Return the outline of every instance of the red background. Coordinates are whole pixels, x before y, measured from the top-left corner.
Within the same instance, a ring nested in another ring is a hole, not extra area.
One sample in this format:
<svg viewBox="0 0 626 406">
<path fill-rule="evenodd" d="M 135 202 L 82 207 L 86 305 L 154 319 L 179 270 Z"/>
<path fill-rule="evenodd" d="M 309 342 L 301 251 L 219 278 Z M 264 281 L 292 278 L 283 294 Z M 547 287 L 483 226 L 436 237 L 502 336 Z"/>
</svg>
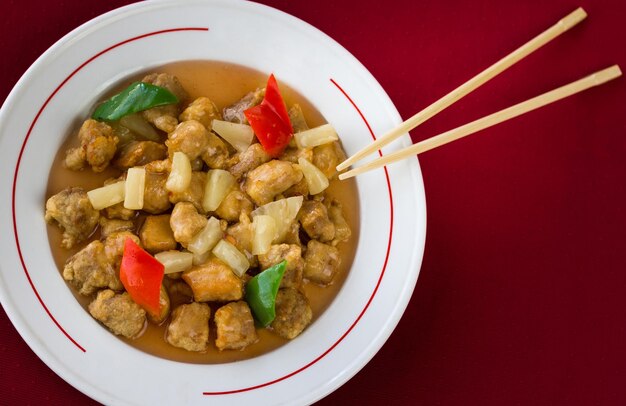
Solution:
<svg viewBox="0 0 626 406">
<path fill-rule="evenodd" d="M 622 78 L 421 156 L 428 211 L 428 229 L 424 261 L 413 298 L 392 337 L 370 363 L 348 383 L 319 403 L 324 404 L 593 404 L 626 404 L 626 78 Z M 485 115 L 617 62 L 626 70 L 625 4 L 622 0 L 584 1 L 444 1 L 440 2 L 314 1 L 262 1 L 308 22 L 330 35 L 356 56 L 382 84 L 404 118 L 408 118 L 582 4 L 590 18 L 411 133 L 415 140 L 423 139 Z M 24 71 L 47 48 L 78 25 L 127 1 L 96 2 L 76 0 L 52 2 L 4 0 L 0 39 L 2 54 L 0 93 L 1 102 Z M 61 405 L 93 402 L 54 374 L 33 354 L 0 310 L 0 403 Z"/>
</svg>

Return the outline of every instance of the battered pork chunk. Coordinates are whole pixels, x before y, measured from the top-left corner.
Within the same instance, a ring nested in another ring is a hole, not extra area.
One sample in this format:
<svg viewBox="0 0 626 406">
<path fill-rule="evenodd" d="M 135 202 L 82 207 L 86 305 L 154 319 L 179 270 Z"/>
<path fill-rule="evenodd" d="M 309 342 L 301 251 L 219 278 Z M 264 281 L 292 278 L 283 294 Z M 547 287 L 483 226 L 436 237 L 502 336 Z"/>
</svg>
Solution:
<svg viewBox="0 0 626 406">
<path fill-rule="evenodd" d="M 305 196 L 305 197 L 309 195 L 309 189 L 307 180 L 303 177 L 300 182 L 297 183 L 286 190 L 281 195 L 286 198 L 288 197 L 301 196 Z"/>
<path fill-rule="evenodd" d="M 150 83 L 165 88 L 175 95 L 180 103 L 156 107 L 150 109 L 142 112 L 143 117 L 149 122 L 162 131 L 169 133 L 173 131 L 178 123 L 178 105 L 185 103 L 188 96 L 186 92 L 183 88 L 178 79 L 173 75 L 165 73 L 155 73 L 145 76 L 141 82 Z"/>
<path fill-rule="evenodd" d="M 324 285 L 330 283 L 334 277 L 340 264 L 340 258 L 338 249 L 336 247 L 319 242 L 315 240 L 309 240 L 304 258 L 304 277 L 314 282 Z"/>
<path fill-rule="evenodd" d="M 207 175 L 206 172 L 192 172 L 191 180 L 189 186 L 183 192 L 169 192 L 169 199 L 171 203 L 176 204 L 180 202 L 188 202 L 192 204 L 199 213 L 205 213 L 202 204 Z"/>
<path fill-rule="evenodd" d="M 137 166 L 142 166 L 157 160 L 164 160 L 167 156 L 167 149 L 163 144 L 152 141 L 131 141 L 131 142 L 123 146 L 119 152 L 117 158 L 114 162 L 114 165 L 122 169 L 126 169 Z"/>
<path fill-rule="evenodd" d="M 304 201 L 304 202 L 298 214 L 298 218 L 302 226 L 311 239 L 318 239 L 323 242 L 331 241 L 335 236 L 335 225 L 329 218 L 327 208 L 323 203 L 314 200 Z"/>
<path fill-rule="evenodd" d="M 71 248 L 76 244 L 82 242 L 90 236 L 99 222 L 99 211 L 95 210 L 91 204 L 85 191 L 79 187 L 74 187 L 65 189 L 47 200 L 46 205 L 45 220 L 49 223 L 56 221 L 64 231 L 61 245 L 65 248 Z"/>
<path fill-rule="evenodd" d="M 153 161 L 144 166 L 145 170 L 148 172 L 162 173 L 167 174 L 171 171 L 172 163 L 169 159 L 165 159 L 161 160 Z"/>
<path fill-rule="evenodd" d="M 194 236 L 204 228 L 208 221 L 206 217 L 198 213 L 193 204 L 186 202 L 180 202 L 175 205 L 170 218 L 170 226 L 173 232 L 174 238 L 185 247 L 190 243 Z"/>
<path fill-rule="evenodd" d="M 169 315 L 170 311 L 171 304 L 168 292 L 162 284 L 160 289 L 159 304 L 159 313 L 154 315 L 151 311 L 146 312 L 148 319 L 153 323 L 159 325 L 165 321 Z"/>
<path fill-rule="evenodd" d="M 234 238 L 236 244 L 245 250 L 252 251 L 252 247 L 253 231 L 250 218 L 246 214 L 239 217 L 239 222 L 229 227 L 226 232 L 230 237 Z"/>
<path fill-rule="evenodd" d="M 170 157 L 177 151 L 184 152 L 191 161 L 201 157 L 211 169 L 223 168 L 226 164 L 229 155 L 227 146 L 218 136 L 208 131 L 204 125 L 198 121 L 194 120 L 189 120 L 181 123 L 176 128 L 169 136 L 166 143 Z"/>
<path fill-rule="evenodd" d="M 294 244 L 300 246 L 302 249 L 302 243 L 300 239 L 300 223 L 294 220 L 289 227 L 284 237 L 283 242 L 287 244 Z"/>
<path fill-rule="evenodd" d="M 209 132 L 200 122 L 193 120 L 188 121 L 185 121 L 178 125 L 173 132 L 169 134 L 168 139 L 165 143 L 168 149 L 169 156 L 173 156 L 174 152 L 184 152 L 191 161 L 201 156 L 209 146 Z"/>
<path fill-rule="evenodd" d="M 274 197 L 283 192 L 300 181 L 303 176 L 302 172 L 297 166 L 285 161 L 276 160 L 272 160 L 248 172 L 246 181 L 244 185 L 244 189 L 257 205 L 262 205 L 273 201 Z"/>
<path fill-rule="evenodd" d="M 164 214 L 165 215 L 153 216 L 147 216 L 140 230 L 139 234 L 143 247 L 149 252 L 153 254 L 163 251 L 172 250 L 176 249 L 177 243 L 170 225 L 170 215 Z"/>
<path fill-rule="evenodd" d="M 84 149 L 80 146 L 66 150 L 66 156 L 63 164 L 67 168 L 71 170 L 78 171 L 83 169 L 86 165 L 86 158 Z"/>
<path fill-rule="evenodd" d="M 295 288 L 299 287 L 302 281 L 303 275 L 304 262 L 301 256 L 301 250 L 300 246 L 293 244 L 279 244 L 275 245 L 272 245 L 267 253 L 258 256 L 259 262 L 263 270 L 268 268 L 285 260 L 288 262 L 280 286 L 282 288 L 290 287 Z"/>
<path fill-rule="evenodd" d="M 298 336 L 312 320 L 312 311 L 306 297 L 296 289 L 290 288 L 285 289 L 280 289 L 276 298 L 276 316 L 271 326 L 276 333 L 282 337 L 292 339 Z"/>
<path fill-rule="evenodd" d="M 209 344 L 209 325 L 210 309 L 207 304 L 193 302 L 191 303 L 178 306 L 172 313 L 172 320 L 168 326 L 166 334 L 166 338 L 167 342 L 176 347 L 182 348 L 189 351 L 203 351 L 207 349 Z"/>
<path fill-rule="evenodd" d="M 328 206 L 328 214 L 329 218 L 333 223 L 335 227 L 335 235 L 332 244 L 335 245 L 339 242 L 344 242 L 348 241 L 352 233 L 350 228 L 348 224 L 343 215 L 342 206 L 340 202 L 335 199 L 333 199 Z"/>
<path fill-rule="evenodd" d="M 167 183 L 168 174 L 154 171 L 146 169 L 146 174 L 144 190 L 144 203 L 143 210 L 151 214 L 160 214 L 170 209 L 172 205 L 169 199 L 168 191 L 165 187 L 166 181 Z"/>
<path fill-rule="evenodd" d="M 337 173 L 336 166 L 340 163 L 344 161 L 346 157 L 339 143 L 336 141 L 334 142 L 314 147 L 313 152 L 313 158 L 312 163 L 321 170 L 328 179 L 334 179 Z"/>
<path fill-rule="evenodd" d="M 299 104 L 293 104 L 289 110 L 288 109 L 288 114 L 294 133 L 301 132 L 309 129 L 309 128 L 302 110 Z"/>
<path fill-rule="evenodd" d="M 87 246 L 69 258 L 63 270 L 63 278 L 75 286 L 79 293 L 83 295 L 89 295 L 101 288 L 109 288 L 115 290 L 123 290 L 123 287 L 112 264 L 107 257 L 104 244 L 96 240 L 87 245 Z"/>
<path fill-rule="evenodd" d="M 114 334 L 123 336 L 129 338 L 133 338 L 139 335 L 143 330 L 146 320 L 146 314 L 144 310 L 132 300 L 128 293 L 117 294 L 111 290 L 107 289 L 99 291 L 95 300 L 89 304 L 88 309 L 91 315 L 111 330 Z"/>
<path fill-rule="evenodd" d="M 181 113 L 179 118 L 181 122 L 185 121 L 194 120 L 200 122 L 207 130 L 211 130 L 212 126 L 212 121 L 216 119 L 220 120 L 221 118 L 219 111 L 213 102 L 208 97 L 200 97 L 196 99 Z"/>
<path fill-rule="evenodd" d="M 239 277 L 235 275 L 230 267 L 216 258 L 210 258 L 206 263 L 192 267 L 190 270 L 183 272 L 182 279 L 188 283 L 192 290 L 194 295 L 194 299 L 199 302 L 218 301 L 227 301 L 240 300 L 243 295 L 243 282 Z"/>
<path fill-rule="evenodd" d="M 208 139 L 209 143 L 206 149 L 202 155 L 202 160 L 206 163 L 209 168 L 214 169 L 221 169 L 226 167 L 228 161 L 229 155 L 228 147 L 224 141 L 216 135 L 210 132 Z"/>
<path fill-rule="evenodd" d="M 103 238 L 105 238 L 112 234 L 116 232 L 123 231 L 130 231 L 134 230 L 134 223 L 129 220 L 109 219 L 101 216 L 99 220 L 101 236 Z"/>
<path fill-rule="evenodd" d="M 247 303 L 243 301 L 229 303 L 216 310 L 214 318 L 217 330 L 217 337 L 215 344 L 219 350 L 231 349 L 232 350 L 241 350 L 250 345 L 258 341 L 258 337 L 256 331 L 253 318 L 249 307 Z"/>
<path fill-rule="evenodd" d="M 243 112 L 249 108 L 259 104 L 263 100 L 265 93 L 265 88 L 259 88 L 254 91 L 247 94 L 240 100 L 232 105 L 223 109 L 223 120 L 244 124 L 248 123 Z"/>
<path fill-rule="evenodd" d="M 78 136 L 81 146 L 70 149 L 66 152 L 65 166 L 69 169 L 76 170 L 82 170 L 86 165 L 90 165 L 95 172 L 101 172 L 108 166 L 110 161 L 116 153 L 116 147 L 119 140 L 112 129 L 108 124 L 91 119 L 89 119 L 84 122 L 79 131 Z"/>
<path fill-rule="evenodd" d="M 222 201 L 219 207 L 216 209 L 215 214 L 221 218 L 230 222 L 236 222 L 242 213 L 248 217 L 254 208 L 253 204 L 244 193 L 238 190 L 231 190 Z"/>
<path fill-rule="evenodd" d="M 240 178 L 251 170 L 261 165 L 270 161 L 271 157 L 267 154 L 259 143 L 255 143 L 251 145 L 244 151 L 234 156 L 229 165 L 229 170 L 238 180 Z"/>
<path fill-rule="evenodd" d="M 114 270 L 118 273 L 124 250 L 125 241 L 129 238 L 138 245 L 141 246 L 140 239 L 136 235 L 129 231 L 121 231 L 112 234 L 107 237 L 104 242 L 104 249 L 107 260 L 112 265 Z"/>
<path fill-rule="evenodd" d="M 313 158 L 313 152 L 312 148 L 305 148 L 301 149 L 296 147 L 287 147 L 284 151 L 280 158 L 281 160 L 288 161 L 294 163 L 298 163 L 298 158 L 303 158 L 311 162 Z"/>
<path fill-rule="evenodd" d="M 104 215 L 106 217 L 109 219 L 130 220 L 134 218 L 136 213 L 134 210 L 124 208 L 123 202 L 107 207 L 103 209 Z"/>
</svg>

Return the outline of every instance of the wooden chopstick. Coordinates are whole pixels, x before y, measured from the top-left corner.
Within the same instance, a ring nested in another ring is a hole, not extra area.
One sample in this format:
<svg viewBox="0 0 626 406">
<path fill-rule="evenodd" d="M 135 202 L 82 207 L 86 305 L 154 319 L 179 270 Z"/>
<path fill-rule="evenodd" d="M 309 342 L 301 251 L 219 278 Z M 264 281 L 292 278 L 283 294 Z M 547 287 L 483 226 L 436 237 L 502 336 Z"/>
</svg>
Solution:
<svg viewBox="0 0 626 406">
<path fill-rule="evenodd" d="M 399 125 L 350 157 L 337 166 L 338 171 L 342 170 L 386 145 L 400 136 L 413 129 L 473 91 L 511 66 L 585 19 L 588 14 L 580 7 L 575 10 L 560 20 L 554 25 L 517 49 L 438 100 Z"/>
<path fill-rule="evenodd" d="M 602 84 L 619 77 L 622 73 L 618 65 L 614 65 L 605 69 L 596 72 L 583 78 L 502 110 L 454 129 L 417 143 L 404 149 L 388 155 L 383 156 L 366 164 L 339 175 L 340 180 L 346 179 L 380 167 L 435 148 L 526 113 L 577 93 Z"/>
</svg>

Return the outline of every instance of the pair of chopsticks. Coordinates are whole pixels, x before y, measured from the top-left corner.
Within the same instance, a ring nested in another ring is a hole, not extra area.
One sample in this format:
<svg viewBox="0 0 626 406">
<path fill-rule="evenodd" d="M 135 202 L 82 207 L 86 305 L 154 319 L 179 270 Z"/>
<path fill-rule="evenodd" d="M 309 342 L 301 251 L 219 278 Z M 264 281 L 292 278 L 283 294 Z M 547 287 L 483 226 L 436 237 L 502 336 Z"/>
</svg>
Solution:
<svg viewBox="0 0 626 406">
<path fill-rule="evenodd" d="M 459 127 L 420 142 L 399 151 L 386 155 L 339 175 L 339 179 L 346 179 L 380 167 L 435 148 L 531 111 L 590 88 L 607 82 L 622 75 L 618 65 L 614 65 L 583 78 L 497 112 Z M 386 145 L 400 136 L 415 128 L 533 52 L 576 25 L 588 16 L 582 8 L 578 8 L 560 20 L 554 25 L 449 93 L 382 136 L 338 165 L 337 170 L 342 170 Z"/>
</svg>

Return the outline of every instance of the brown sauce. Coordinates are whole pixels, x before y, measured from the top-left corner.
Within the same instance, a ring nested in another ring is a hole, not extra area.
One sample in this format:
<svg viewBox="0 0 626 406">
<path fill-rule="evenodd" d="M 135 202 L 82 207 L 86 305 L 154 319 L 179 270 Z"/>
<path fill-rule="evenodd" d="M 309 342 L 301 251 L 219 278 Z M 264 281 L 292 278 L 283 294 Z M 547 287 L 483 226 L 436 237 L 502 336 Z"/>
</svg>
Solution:
<svg viewBox="0 0 626 406">
<path fill-rule="evenodd" d="M 169 64 L 149 71 L 170 73 L 177 76 L 192 100 L 200 96 L 207 96 L 221 109 L 235 102 L 250 91 L 265 85 L 267 74 L 236 65 L 209 61 L 192 61 Z M 120 338 L 131 346 L 156 356 L 181 362 L 198 363 L 225 363 L 254 357 L 270 351 L 288 342 L 284 339 L 266 329 L 256 329 L 260 340 L 242 351 L 219 351 L 213 344 L 216 338 L 214 324 L 210 325 L 210 346 L 206 352 L 191 352 L 172 346 L 164 340 L 165 330 L 169 320 L 159 326 L 149 323 L 144 334 L 133 340 Z M 359 234 L 358 226 L 359 208 L 355 180 L 344 181 L 332 180 L 326 194 L 335 198 L 343 204 L 345 217 L 352 230 L 352 236 L 349 241 L 338 245 L 341 257 L 341 266 L 331 285 L 324 287 L 305 282 L 301 288 L 309 300 L 313 313 L 313 323 L 326 309 L 340 290 L 353 261 Z M 77 145 L 77 128 L 70 129 L 67 140 L 58 152 L 51 168 L 47 188 L 46 199 L 69 186 L 79 186 L 89 190 L 100 187 L 105 179 L 119 175 L 119 171 L 111 168 L 99 174 L 87 169 L 81 172 L 72 171 L 63 167 L 65 152 L 69 147 Z M 62 233 L 58 225 L 47 225 L 51 252 L 60 273 L 68 258 L 85 246 L 86 242 L 70 250 L 62 248 L 60 244 Z M 281 84 L 281 92 L 288 106 L 299 102 L 310 127 L 318 126 L 326 122 L 319 112 L 301 95 Z M 80 296 L 75 289 L 68 284 L 74 295 L 85 309 L 93 297 Z M 145 72 L 122 82 L 120 88 L 144 76 Z M 100 238 L 99 230 L 95 231 L 92 239 Z M 177 299 L 172 297 L 172 310 L 176 305 Z M 112 90 L 112 94 L 120 89 Z"/>
</svg>

